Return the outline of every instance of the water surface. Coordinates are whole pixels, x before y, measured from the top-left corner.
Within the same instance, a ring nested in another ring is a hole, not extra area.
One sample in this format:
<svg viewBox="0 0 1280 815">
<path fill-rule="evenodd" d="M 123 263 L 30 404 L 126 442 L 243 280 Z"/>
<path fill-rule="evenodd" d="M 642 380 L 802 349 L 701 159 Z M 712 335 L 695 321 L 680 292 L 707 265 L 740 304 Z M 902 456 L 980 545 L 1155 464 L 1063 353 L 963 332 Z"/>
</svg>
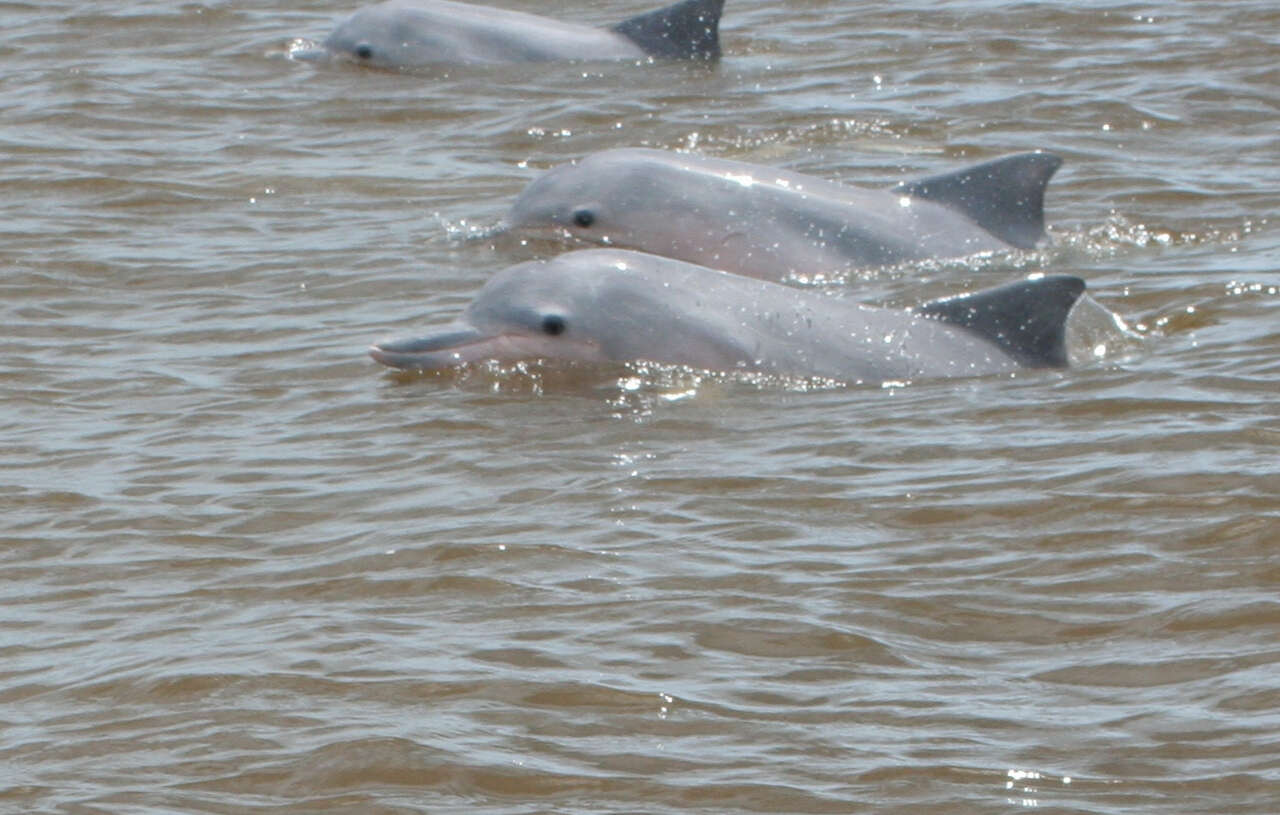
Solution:
<svg viewBox="0 0 1280 815">
<path fill-rule="evenodd" d="M 0 512 L 0 810 L 20 812 L 716 812 L 913 812 L 1262 813 L 1280 810 L 1280 564 L 1280 452 L 1279 12 L 1273 3 L 727 3 L 721 65 L 547 65 L 395 74 L 285 60 L 292 37 L 320 38 L 352 4 L 337 2 L 41 2 L 3 3 L 0 91 L 0 376 Z M 420 377 L 390 375 L 364 355 L 369 342 L 448 320 L 498 267 L 560 249 L 491 235 L 512 197 L 542 169 L 596 149 L 639 144 L 771 164 L 857 184 L 886 185 L 1012 152 L 1048 148 L 1067 159 L 1047 195 L 1053 248 L 996 259 L 895 268 L 824 286 L 830 294 L 900 305 L 1043 271 L 1082 275 L 1099 307 L 1122 316 L 1136 338 L 1078 336 L 1075 370 L 881 388 L 731 381 L 676 370 L 531 367 Z M 602 26 L 644 9 L 614 0 L 575 6 Z M 564 4 L 527 0 L 519 9 L 569 16 Z"/>
</svg>

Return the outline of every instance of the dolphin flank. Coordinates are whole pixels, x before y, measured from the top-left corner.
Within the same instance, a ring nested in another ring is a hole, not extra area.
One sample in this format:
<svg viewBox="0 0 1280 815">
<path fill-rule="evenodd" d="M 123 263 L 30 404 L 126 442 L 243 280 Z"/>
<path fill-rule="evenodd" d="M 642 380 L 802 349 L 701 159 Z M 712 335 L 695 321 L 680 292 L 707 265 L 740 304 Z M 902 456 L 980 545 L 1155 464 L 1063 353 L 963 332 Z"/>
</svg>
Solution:
<svg viewBox="0 0 1280 815">
<path fill-rule="evenodd" d="M 1047 153 L 1016 154 L 883 190 L 854 187 L 767 166 L 653 149 L 621 148 L 590 154 L 576 163 L 555 167 L 532 181 L 518 197 L 505 219 L 509 228 L 522 231 L 556 231 L 588 242 L 645 251 L 754 277 L 781 280 L 798 273 L 827 273 L 935 258 L 954 258 L 1015 248 L 1031 249 L 1044 238 L 1044 191 L 1062 159 Z"/>
<path fill-rule="evenodd" d="M 655 58 L 713 60 L 720 58 L 718 27 L 724 0 L 687 0 L 633 17 L 607 29 L 503 9 L 444 0 L 388 0 L 360 9 L 338 24 L 321 49 L 297 54 L 301 57 L 341 56 L 376 68 L 411 69 L 440 64 L 512 63 L 557 60 L 607 60 Z"/>
<path fill-rule="evenodd" d="M 863 383 L 1007 373 L 1023 368 L 1066 367 L 1065 326 L 1067 315 L 1084 290 L 1084 281 L 1071 276 L 1047 276 L 926 303 L 912 310 L 878 308 L 643 253 L 623 250 L 598 249 L 570 252 L 549 260 L 520 263 L 494 276 L 457 320 L 424 337 L 384 341 L 371 346 L 370 356 L 387 366 L 412 370 L 433 370 L 489 360 L 504 362 L 539 359 L 628 362 L 642 360 L 719 371 L 745 371 Z"/>
</svg>

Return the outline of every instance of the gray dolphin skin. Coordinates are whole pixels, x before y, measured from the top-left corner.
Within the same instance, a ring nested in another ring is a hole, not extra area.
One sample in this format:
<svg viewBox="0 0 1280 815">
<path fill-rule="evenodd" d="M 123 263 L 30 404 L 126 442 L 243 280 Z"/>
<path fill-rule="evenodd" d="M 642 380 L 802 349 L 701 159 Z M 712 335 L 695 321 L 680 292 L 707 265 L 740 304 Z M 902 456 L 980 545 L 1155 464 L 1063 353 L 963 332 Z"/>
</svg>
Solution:
<svg viewBox="0 0 1280 815">
<path fill-rule="evenodd" d="M 424 337 L 380 342 L 370 348 L 371 357 L 386 365 L 407 370 L 437 370 L 487 360 L 505 362 L 540 359 L 625 362 L 642 360 L 716 371 L 743 371 L 868 383 L 1006 373 L 1023 368 L 1066 367 L 1065 320 L 1085 288 L 1082 279 L 1066 276 L 1048 276 L 928 303 L 908 311 L 873 307 L 657 256 L 624 250 L 594 249 L 566 253 L 550 260 L 521 263 L 494 276 L 457 320 Z"/>
<path fill-rule="evenodd" d="M 762 279 L 783 280 L 795 275 L 836 272 L 934 258 L 956 258 L 1014 248 L 1031 249 L 1045 237 L 1043 206 L 1045 189 L 1062 160 L 1049 153 L 1015 154 L 942 175 L 877 190 L 854 187 L 766 166 L 653 149 L 625 148 L 592 153 L 576 163 L 555 167 L 531 182 L 512 205 L 505 222 L 511 230 L 565 234 L 593 243 L 640 250 Z"/>
<path fill-rule="evenodd" d="M 410 69 L 442 64 L 473 64 L 565 60 L 607 60 L 660 58 L 714 60 L 720 56 L 718 25 L 724 0 L 687 0 L 628 19 L 608 30 L 504 9 L 440 0 L 389 0 L 360 9 L 340 23 L 323 44 L 323 52 L 298 54 L 312 59 L 321 53 L 342 56 L 376 68 Z"/>
</svg>

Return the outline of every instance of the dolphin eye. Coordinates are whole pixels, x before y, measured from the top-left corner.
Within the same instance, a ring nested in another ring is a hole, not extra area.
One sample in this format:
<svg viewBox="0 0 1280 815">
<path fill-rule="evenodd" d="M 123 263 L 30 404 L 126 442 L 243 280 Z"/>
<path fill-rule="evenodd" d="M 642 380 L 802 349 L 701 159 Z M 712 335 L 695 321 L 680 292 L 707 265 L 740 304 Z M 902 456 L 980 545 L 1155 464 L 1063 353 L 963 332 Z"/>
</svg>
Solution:
<svg viewBox="0 0 1280 815">
<path fill-rule="evenodd" d="M 567 326 L 565 319 L 558 315 L 547 315 L 542 319 L 541 327 L 544 333 L 551 336 L 557 336 L 561 334 L 566 330 Z"/>
<path fill-rule="evenodd" d="M 593 225 L 595 221 L 595 215 L 590 209 L 580 208 L 573 212 L 571 218 L 573 223 L 580 227 L 587 228 Z"/>
<path fill-rule="evenodd" d="M 372 46 L 366 42 L 360 42 L 355 47 L 354 52 L 357 57 L 363 60 L 368 60 L 372 58 L 373 54 Z"/>
</svg>

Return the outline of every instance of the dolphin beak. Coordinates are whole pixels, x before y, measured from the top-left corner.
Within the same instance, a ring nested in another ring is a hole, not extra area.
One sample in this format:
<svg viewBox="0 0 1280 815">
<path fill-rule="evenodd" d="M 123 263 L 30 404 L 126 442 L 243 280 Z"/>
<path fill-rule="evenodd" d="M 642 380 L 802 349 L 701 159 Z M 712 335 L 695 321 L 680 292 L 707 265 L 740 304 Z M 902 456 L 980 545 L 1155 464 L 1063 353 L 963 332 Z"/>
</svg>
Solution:
<svg viewBox="0 0 1280 815">
<path fill-rule="evenodd" d="M 434 370 L 456 366 L 471 361 L 490 358 L 489 351 L 493 338 L 482 334 L 473 327 L 454 323 L 437 333 L 417 338 L 404 338 L 381 341 L 371 346 L 369 352 L 373 359 L 390 367 L 413 370 Z"/>
</svg>

